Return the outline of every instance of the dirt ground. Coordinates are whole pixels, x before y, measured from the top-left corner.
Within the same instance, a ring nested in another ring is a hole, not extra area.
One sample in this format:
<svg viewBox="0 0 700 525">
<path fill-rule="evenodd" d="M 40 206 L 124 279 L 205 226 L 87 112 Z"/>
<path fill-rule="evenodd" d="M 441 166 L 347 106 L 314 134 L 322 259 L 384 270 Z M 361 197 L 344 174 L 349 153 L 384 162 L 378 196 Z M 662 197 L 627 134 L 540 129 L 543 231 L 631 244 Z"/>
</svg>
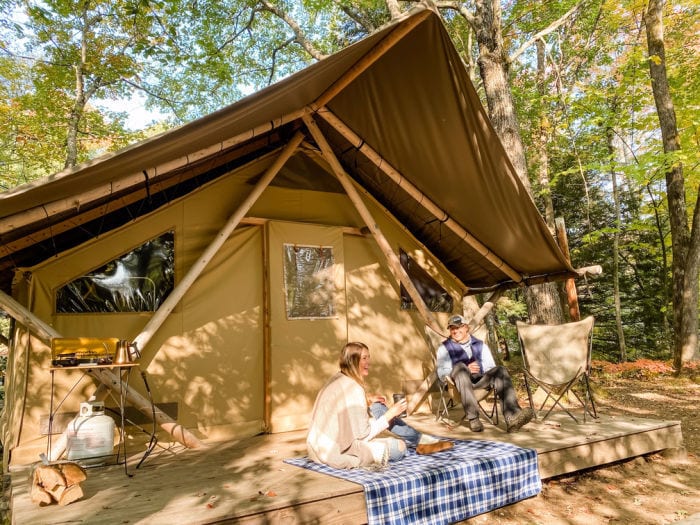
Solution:
<svg viewBox="0 0 700 525">
<path fill-rule="evenodd" d="M 559 477 L 543 482 L 543 490 L 538 496 L 466 521 L 465 524 L 536 525 L 591 525 L 624 524 L 647 525 L 668 524 L 691 518 L 694 525 L 700 525 L 700 417 L 698 411 L 700 404 L 700 369 L 678 378 L 674 377 L 658 362 L 646 361 L 637 366 L 600 365 L 594 376 L 595 392 L 599 411 L 612 415 L 630 415 L 671 420 L 680 420 L 686 453 L 675 457 L 656 454 L 613 464 L 573 475 Z"/>
</svg>

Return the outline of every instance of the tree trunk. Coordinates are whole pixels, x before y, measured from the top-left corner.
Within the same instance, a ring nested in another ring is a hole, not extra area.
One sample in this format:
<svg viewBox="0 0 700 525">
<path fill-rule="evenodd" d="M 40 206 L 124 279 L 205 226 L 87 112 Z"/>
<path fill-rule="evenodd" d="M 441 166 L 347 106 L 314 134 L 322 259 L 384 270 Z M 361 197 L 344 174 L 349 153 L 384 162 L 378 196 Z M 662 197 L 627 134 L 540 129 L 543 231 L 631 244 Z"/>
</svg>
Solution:
<svg viewBox="0 0 700 525">
<path fill-rule="evenodd" d="M 697 204 L 694 214 L 692 240 L 686 210 L 683 166 L 678 160 L 672 159 L 666 170 L 666 186 L 672 242 L 673 307 L 674 311 L 673 321 L 674 333 L 673 360 L 675 369 L 680 372 L 684 363 L 698 357 L 698 263 L 699 247 L 697 223 L 699 222 Z M 664 38 L 663 33 L 663 12 L 664 0 L 650 0 L 644 17 L 646 28 L 651 84 L 660 125 L 664 152 L 669 156 L 681 149 L 676 121 L 676 117 L 667 76 Z"/>
<path fill-rule="evenodd" d="M 479 49 L 478 63 L 484 87 L 490 119 L 513 165 L 518 176 L 528 193 L 532 195 L 531 185 L 529 180 L 525 153 L 521 138 L 513 99 L 508 80 L 508 65 L 502 39 L 501 22 L 501 10 L 499 0 L 477 0 L 475 4 L 476 12 L 476 36 Z M 563 313 L 555 283 L 546 283 L 541 285 L 531 286 L 526 289 L 525 296 L 531 322 L 557 324 L 563 322 Z"/>
<path fill-rule="evenodd" d="M 549 134 L 548 130 L 550 126 L 547 116 L 546 106 L 541 106 L 539 112 L 539 119 L 537 132 L 535 137 L 536 157 L 535 161 L 536 165 L 535 170 L 538 183 L 538 190 L 544 210 L 544 216 L 547 224 L 551 229 L 555 229 L 555 222 L 553 202 L 551 197 L 549 171 L 549 164 L 548 153 L 546 148 Z M 537 56 L 537 88 L 538 96 L 540 101 L 544 100 L 547 95 L 546 69 L 545 42 L 541 39 L 536 42 Z"/>
<path fill-rule="evenodd" d="M 78 135 L 79 125 L 83 115 L 85 106 L 84 85 L 84 79 L 80 65 L 75 65 L 76 87 L 74 104 L 69 117 L 66 144 L 66 158 L 63 169 L 72 167 L 77 164 L 78 152 Z"/>
<path fill-rule="evenodd" d="M 79 126 L 83 117 L 88 98 L 85 91 L 85 80 L 84 69 L 87 59 L 87 34 L 90 24 L 88 16 L 88 3 L 83 4 L 82 21 L 82 35 L 79 62 L 74 64 L 73 67 L 75 74 L 75 89 L 74 102 L 69 117 L 66 144 L 66 157 L 64 168 L 69 168 L 77 165 L 78 153 L 78 138 Z"/>
<path fill-rule="evenodd" d="M 627 358 L 626 346 L 622 322 L 619 283 L 619 242 L 621 227 L 621 220 L 617 174 L 615 168 L 615 149 L 613 139 L 614 136 L 612 128 L 607 128 L 606 131 L 607 144 L 610 161 L 610 168 L 613 198 L 615 214 L 615 230 L 613 234 L 613 268 L 612 275 L 614 291 L 614 303 L 617 332 L 619 355 L 620 362 L 625 362 Z M 612 112 L 614 115 L 615 109 L 615 104 L 613 104 Z"/>
</svg>

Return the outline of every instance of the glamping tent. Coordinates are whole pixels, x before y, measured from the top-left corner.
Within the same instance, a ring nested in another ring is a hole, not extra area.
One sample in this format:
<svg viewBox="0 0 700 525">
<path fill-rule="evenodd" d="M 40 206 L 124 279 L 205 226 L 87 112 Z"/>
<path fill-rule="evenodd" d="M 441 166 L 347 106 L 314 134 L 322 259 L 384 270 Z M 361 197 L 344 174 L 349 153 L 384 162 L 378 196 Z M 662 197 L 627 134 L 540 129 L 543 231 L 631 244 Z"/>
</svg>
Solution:
<svg viewBox="0 0 700 525">
<path fill-rule="evenodd" d="M 100 370 L 75 386 L 76 372 L 57 374 L 51 389 L 51 340 L 60 337 L 118 338 L 136 342 L 155 402 L 158 423 L 176 439 L 194 447 L 198 442 L 305 428 L 317 390 L 337 368 L 337 353 L 347 340 L 365 341 L 373 353 L 372 388 L 386 393 L 421 390 L 434 364 L 423 333 L 426 324 L 442 330 L 449 314 L 461 311 L 464 295 L 576 276 L 516 175 L 484 111 L 461 60 L 436 13 L 419 8 L 367 38 L 267 88 L 213 114 L 130 147 L 0 195 L 0 307 L 14 317 L 1 431 L 6 466 L 34 462 L 47 446 L 47 419 L 53 391 L 63 402 L 59 411 L 71 414 L 88 396 L 106 397 L 115 373 Z M 134 379 L 127 394 L 130 403 L 143 409 L 145 389 Z"/>
</svg>

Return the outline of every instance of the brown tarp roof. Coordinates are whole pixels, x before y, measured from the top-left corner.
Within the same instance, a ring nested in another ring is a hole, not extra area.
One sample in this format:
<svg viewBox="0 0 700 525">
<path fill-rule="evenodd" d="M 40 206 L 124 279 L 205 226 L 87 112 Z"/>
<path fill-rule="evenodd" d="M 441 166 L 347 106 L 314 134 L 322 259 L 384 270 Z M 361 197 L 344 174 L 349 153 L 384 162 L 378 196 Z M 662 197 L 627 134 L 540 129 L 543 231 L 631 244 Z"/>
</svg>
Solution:
<svg viewBox="0 0 700 525">
<path fill-rule="evenodd" d="M 486 288 L 546 276 L 554 279 L 575 275 L 515 172 L 490 123 L 461 60 L 437 14 L 421 8 L 351 46 L 271 86 L 207 116 L 117 152 L 54 175 L 0 194 L 0 287 L 7 292 L 14 268 L 36 263 L 151 210 L 246 161 L 282 145 L 293 130 L 303 128 L 299 113 L 306 108 L 318 109 L 316 100 L 349 72 L 361 71 L 324 105 L 361 140 L 351 142 L 321 118 L 315 117 L 349 175 L 392 213 L 469 288 Z M 391 180 L 362 152 L 365 145 L 370 147 L 414 188 L 445 212 L 438 216 L 426 210 L 402 185 Z M 376 53 L 380 56 L 368 68 L 358 68 L 366 55 Z M 391 46 L 387 44 L 398 32 L 405 31 Z M 465 240 L 469 235 L 478 241 L 476 245 Z M 448 221 L 458 228 L 447 228 Z"/>
</svg>

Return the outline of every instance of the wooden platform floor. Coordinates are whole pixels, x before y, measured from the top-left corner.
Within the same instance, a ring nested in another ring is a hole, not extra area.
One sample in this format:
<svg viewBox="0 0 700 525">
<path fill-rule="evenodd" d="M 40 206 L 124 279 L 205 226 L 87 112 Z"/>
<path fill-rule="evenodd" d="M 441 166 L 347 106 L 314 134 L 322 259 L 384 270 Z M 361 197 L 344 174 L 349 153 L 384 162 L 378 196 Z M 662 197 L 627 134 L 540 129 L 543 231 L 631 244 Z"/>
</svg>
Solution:
<svg viewBox="0 0 700 525">
<path fill-rule="evenodd" d="M 363 490 L 360 485 L 285 464 L 284 459 L 305 454 L 305 431 L 269 435 L 262 435 L 233 442 L 207 444 L 206 449 L 188 450 L 179 445 L 159 446 L 137 471 L 138 453 L 130 457 L 129 472 L 134 475 L 128 478 L 120 465 L 91 468 L 83 484 L 84 498 L 63 508 L 57 505 L 39 507 L 30 501 L 30 485 L 27 471 L 12 472 L 11 510 L 12 524 L 164 524 L 253 523 L 257 524 L 296 523 L 349 524 L 367 523 Z M 513 435 L 486 423 L 484 433 L 474 435 L 464 425 L 450 429 L 429 414 L 409 416 L 408 421 L 424 432 L 456 439 L 480 439 L 502 441 L 537 450 L 540 472 L 543 479 L 661 450 L 683 446 L 680 422 L 605 416 L 578 426 L 566 414 L 553 414 L 545 423 L 534 421 Z M 130 442 L 129 451 L 137 451 L 138 447 Z"/>
</svg>

